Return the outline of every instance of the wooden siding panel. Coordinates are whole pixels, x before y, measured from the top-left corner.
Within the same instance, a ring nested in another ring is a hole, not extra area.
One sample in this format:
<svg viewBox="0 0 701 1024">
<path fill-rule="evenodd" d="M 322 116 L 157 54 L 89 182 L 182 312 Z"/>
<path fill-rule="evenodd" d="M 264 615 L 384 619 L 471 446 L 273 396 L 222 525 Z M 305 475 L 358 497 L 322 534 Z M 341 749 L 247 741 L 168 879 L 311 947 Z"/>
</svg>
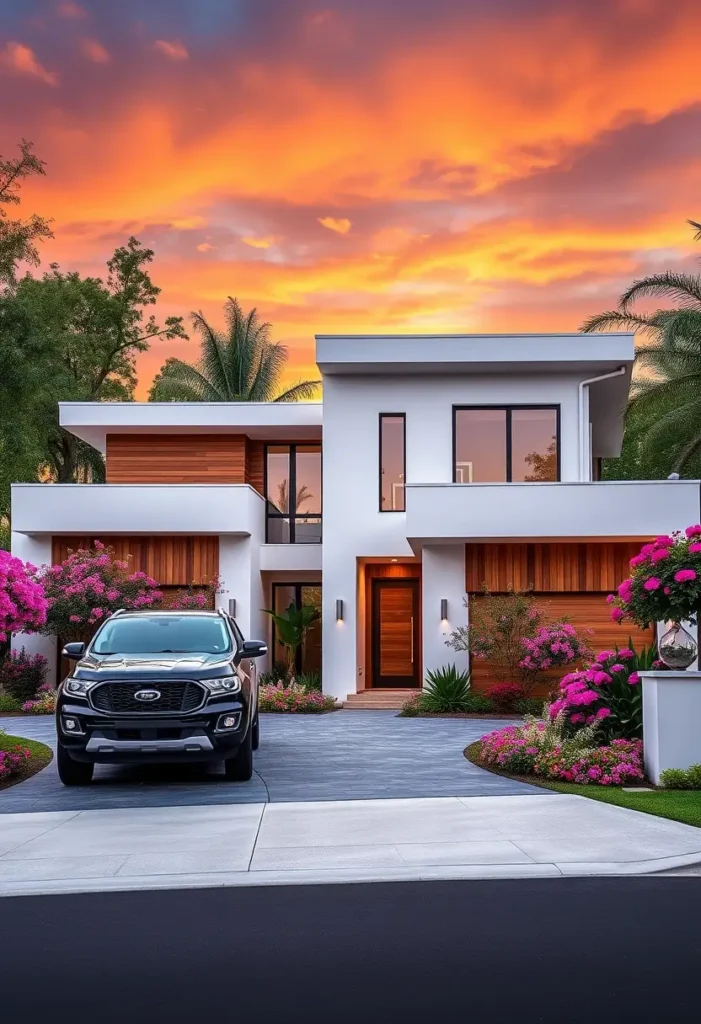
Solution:
<svg viewBox="0 0 701 1024">
<path fill-rule="evenodd" d="M 219 536 L 102 536 L 55 536 L 52 541 L 52 564 L 62 562 L 72 550 L 90 548 L 96 539 L 114 549 L 116 558 L 124 560 L 130 558 L 132 571 L 144 571 L 165 587 L 182 587 L 207 583 L 217 574 L 219 566 Z"/>
<path fill-rule="evenodd" d="M 628 574 L 630 558 L 639 551 L 642 541 L 625 542 L 520 543 L 470 544 L 466 545 L 466 589 L 468 593 L 478 592 L 484 585 L 491 593 L 503 593 L 511 587 L 516 590 L 532 589 L 536 593 L 605 593 L 613 591 Z"/>
<path fill-rule="evenodd" d="M 261 441 L 255 441 L 248 439 L 246 451 L 246 481 L 259 493 L 264 496 L 265 450 L 265 442 Z"/>
<path fill-rule="evenodd" d="M 246 437 L 242 435 L 222 434 L 146 434 L 108 434 L 106 444 L 106 479 L 109 483 L 246 483 Z"/>
</svg>

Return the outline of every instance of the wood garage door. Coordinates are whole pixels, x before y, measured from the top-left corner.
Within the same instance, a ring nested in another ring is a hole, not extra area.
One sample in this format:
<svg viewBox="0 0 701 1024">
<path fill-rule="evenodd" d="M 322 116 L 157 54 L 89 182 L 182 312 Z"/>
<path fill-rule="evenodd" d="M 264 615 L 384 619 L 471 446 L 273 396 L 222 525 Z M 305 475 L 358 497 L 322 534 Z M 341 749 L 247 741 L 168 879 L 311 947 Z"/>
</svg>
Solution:
<svg viewBox="0 0 701 1024">
<path fill-rule="evenodd" d="M 610 619 L 610 610 L 603 593 L 563 593 L 534 595 L 537 605 L 542 608 L 550 619 L 565 618 L 584 635 L 584 630 L 591 629 L 592 633 L 586 638 L 595 653 L 602 649 L 627 646 L 630 638 L 636 649 L 649 645 L 653 639 L 653 630 L 642 630 L 629 622 L 619 626 Z M 472 677 L 473 685 L 477 691 L 487 690 L 493 681 L 489 661 L 472 658 Z M 562 676 L 563 669 L 553 672 L 554 686 Z M 478 594 L 470 597 L 470 606 L 482 599 Z M 547 692 L 548 685 L 534 692 L 538 694 Z"/>
</svg>

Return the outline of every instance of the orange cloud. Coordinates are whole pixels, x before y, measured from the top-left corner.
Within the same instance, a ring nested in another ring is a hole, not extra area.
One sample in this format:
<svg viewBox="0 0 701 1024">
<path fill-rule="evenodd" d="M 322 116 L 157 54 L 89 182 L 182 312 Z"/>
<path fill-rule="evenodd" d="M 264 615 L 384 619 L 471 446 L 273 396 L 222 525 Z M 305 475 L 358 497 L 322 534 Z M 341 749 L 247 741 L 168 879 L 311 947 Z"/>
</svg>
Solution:
<svg viewBox="0 0 701 1024">
<path fill-rule="evenodd" d="M 103 45 L 97 40 L 90 38 L 85 38 L 80 41 L 80 47 L 83 54 L 86 58 L 94 63 L 103 64 L 111 62 L 111 55 Z"/>
<path fill-rule="evenodd" d="M 351 221 L 347 218 L 336 218 L 327 216 L 322 218 L 317 218 L 318 222 L 324 227 L 339 234 L 345 235 L 351 230 Z"/>
<path fill-rule="evenodd" d="M 39 61 L 31 48 L 21 43 L 9 41 L 0 52 L 0 65 L 17 73 L 32 76 L 49 85 L 56 86 L 59 80 L 58 74 L 47 70 Z"/>
<path fill-rule="evenodd" d="M 154 48 L 172 60 L 187 60 L 189 56 L 187 48 L 180 42 L 176 40 L 171 41 L 158 39 L 154 43 Z"/>
<path fill-rule="evenodd" d="M 241 238 L 241 241 L 252 248 L 263 249 L 267 249 L 274 243 L 275 239 L 273 236 L 259 237 L 246 236 Z"/>
<path fill-rule="evenodd" d="M 211 251 L 216 248 L 212 244 L 207 242 L 203 242 L 196 246 L 197 251 L 204 253 Z"/>
</svg>

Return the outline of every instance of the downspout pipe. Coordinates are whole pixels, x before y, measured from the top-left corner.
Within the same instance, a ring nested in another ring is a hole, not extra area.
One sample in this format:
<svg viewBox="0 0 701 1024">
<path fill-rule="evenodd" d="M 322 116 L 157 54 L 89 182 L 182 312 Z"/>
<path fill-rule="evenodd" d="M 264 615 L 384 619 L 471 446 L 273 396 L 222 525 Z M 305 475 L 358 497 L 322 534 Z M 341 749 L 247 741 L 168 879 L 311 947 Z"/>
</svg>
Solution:
<svg viewBox="0 0 701 1024">
<path fill-rule="evenodd" d="M 579 424 L 579 481 L 590 480 L 590 474 L 586 462 L 586 456 L 589 436 L 588 425 L 585 421 L 584 389 L 593 384 L 625 374 L 627 370 L 626 365 L 622 365 L 614 371 L 584 380 L 579 383 L 578 398 Z"/>
</svg>

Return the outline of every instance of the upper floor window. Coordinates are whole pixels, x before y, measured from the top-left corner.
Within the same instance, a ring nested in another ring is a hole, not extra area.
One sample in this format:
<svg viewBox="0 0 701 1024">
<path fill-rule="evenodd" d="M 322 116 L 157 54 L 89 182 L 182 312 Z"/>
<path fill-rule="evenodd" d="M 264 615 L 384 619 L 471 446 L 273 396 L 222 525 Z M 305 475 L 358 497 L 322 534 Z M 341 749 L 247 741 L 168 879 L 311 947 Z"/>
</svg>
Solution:
<svg viewBox="0 0 701 1024">
<path fill-rule="evenodd" d="M 379 414 L 379 462 L 380 512 L 405 511 L 405 471 L 406 467 L 405 450 L 405 414 Z"/>
<path fill-rule="evenodd" d="M 460 483 L 483 482 L 515 482 L 558 481 L 560 476 L 559 433 L 559 406 L 523 406 L 491 407 L 454 407 L 454 481 Z"/>
<path fill-rule="evenodd" d="M 266 448 L 265 473 L 265 493 L 267 501 L 266 538 L 267 543 L 321 543 L 321 444 L 268 444 Z"/>
</svg>

